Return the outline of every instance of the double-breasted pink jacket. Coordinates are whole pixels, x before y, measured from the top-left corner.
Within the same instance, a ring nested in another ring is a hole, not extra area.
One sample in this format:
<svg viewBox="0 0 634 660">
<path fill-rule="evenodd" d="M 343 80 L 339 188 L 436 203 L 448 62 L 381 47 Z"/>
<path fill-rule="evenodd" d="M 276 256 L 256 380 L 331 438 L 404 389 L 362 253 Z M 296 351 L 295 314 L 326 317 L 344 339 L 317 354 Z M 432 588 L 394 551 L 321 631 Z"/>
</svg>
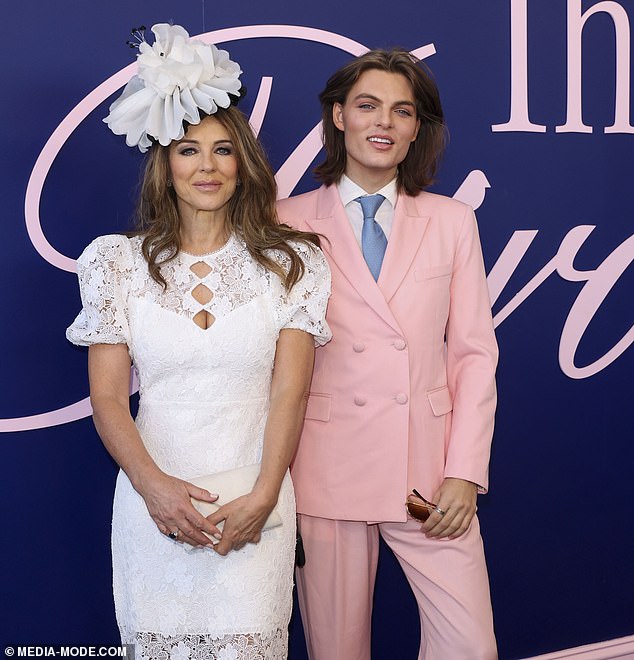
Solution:
<svg viewBox="0 0 634 660">
<path fill-rule="evenodd" d="M 429 499 L 446 476 L 474 481 L 482 491 L 488 488 L 488 467 L 496 401 L 495 374 L 497 351 L 481 249 L 474 215 L 471 208 L 455 200 L 424 191 L 415 197 L 399 195 L 395 208 L 393 225 L 379 280 L 375 282 L 366 265 L 342 205 L 336 185 L 278 202 L 281 222 L 322 235 L 322 247 L 332 270 L 332 292 L 326 316 L 334 338 L 316 351 L 315 366 L 303 432 L 292 468 L 299 513 L 333 519 L 381 522 L 406 520 L 404 501 L 413 487 Z"/>
</svg>

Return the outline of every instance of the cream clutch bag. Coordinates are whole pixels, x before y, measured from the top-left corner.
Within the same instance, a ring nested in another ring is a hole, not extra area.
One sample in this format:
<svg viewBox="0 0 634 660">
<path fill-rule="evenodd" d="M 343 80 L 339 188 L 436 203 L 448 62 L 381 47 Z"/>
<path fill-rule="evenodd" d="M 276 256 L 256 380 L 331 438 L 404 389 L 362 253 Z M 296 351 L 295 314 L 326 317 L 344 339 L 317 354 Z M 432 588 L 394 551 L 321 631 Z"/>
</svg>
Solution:
<svg viewBox="0 0 634 660">
<path fill-rule="evenodd" d="M 189 482 L 219 496 L 215 502 L 211 503 L 198 500 L 192 498 L 192 504 L 197 511 L 206 517 L 217 511 L 220 507 L 237 498 L 251 492 L 260 472 L 260 463 L 189 479 Z M 282 525 L 282 519 L 278 511 L 277 510 L 277 503 L 263 526 L 263 531 Z M 222 521 L 217 527 L 222 528 Z"/>
</svg>

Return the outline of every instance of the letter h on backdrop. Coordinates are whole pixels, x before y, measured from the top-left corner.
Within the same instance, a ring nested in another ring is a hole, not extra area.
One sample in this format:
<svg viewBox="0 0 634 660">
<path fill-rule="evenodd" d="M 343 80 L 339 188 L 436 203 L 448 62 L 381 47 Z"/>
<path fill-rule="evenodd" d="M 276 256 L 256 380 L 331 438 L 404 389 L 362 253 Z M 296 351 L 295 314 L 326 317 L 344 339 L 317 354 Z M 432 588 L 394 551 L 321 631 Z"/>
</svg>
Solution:
<svg viewBox="0 0 634 660">
<path fill-rule="evenodd" d="M 592 15 L 603 12 L 611 17 L 615 30 L 616 71 L 615 110 L 614 124 L 604 128 L 604 133 L 619 133 L 634 134 L 634 127 L 630 122 L 630 67 L 631 45 L 629 18 L 627 12 L 619 2 L 611 1 L 598 2 L 582 13 L 581 0 L 567 0 L 567 111 L 565 124 L 555 127 L 557 133 L 592 133 L 592 127 L 583 123 L 582 115 L 582 35 L 585 24 Z M 509 121 L 491 126 L 493 132 L 528 132 L 545 133 L 547 126 L 530 122 L 528 107 L 528 42 L 527 0 L 511 0 L 511 102 Z"/>
</svg>

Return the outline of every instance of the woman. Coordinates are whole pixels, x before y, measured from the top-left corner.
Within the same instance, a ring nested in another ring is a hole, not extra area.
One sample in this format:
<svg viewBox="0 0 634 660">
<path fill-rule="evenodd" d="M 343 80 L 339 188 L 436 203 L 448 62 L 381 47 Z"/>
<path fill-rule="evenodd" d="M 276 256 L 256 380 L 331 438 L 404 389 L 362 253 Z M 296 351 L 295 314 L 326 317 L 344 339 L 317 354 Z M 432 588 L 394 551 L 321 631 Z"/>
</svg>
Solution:
<svg viewBox="0 0 634 660">
<path fill-rule="evenodd" d="M 323 317 L 329 291 L 329 271 L 315 237 L 278 224 L 275 215 L 275 185 L 272 172 L 245 118 L 229 101 L 239 90 L 236 67 L 221 50 L 191 40 L 182 27 L 155 25 L 156 44 L 140 43 L 139 79 L 131 81 L 106 121 L 142 149 L 153 143 L 147 162 L 139 207 L 139 232 L 132 236 L 103 236 L 92 242 L 77 261 L 84 308 L 66 334 L 72 342 L 89 346 L 89 374 L 95 425 L 107 449 L 121 467 L 115 492 L 112 541 L 115 605 L 123 643 L 136 643 L 143 657 L 286 658 L 288 620 L 290 616 L 295 530 L 294 496 L 287 470 L 300 432 L 312 369 L 314 346 L 331 338 Z M 260 462 L 259 475 L 251 491 L 226 504 L 205 519 L 191 501 L 213 502 L 217 495 L 191 484 L 190 479 Z M 173 86 L 171 99 L 153 87 L 159 67 L 190 82 L 189 96 L 181 83 Z M 131 419 L 128 403 L 129 370 L 132 362 L 140 375 L 140 405 L 136 422 Z M 190 64 L 198 56 L 213 74 L 193 79 Z M 275 504 L 283 525 L 261 531 Z M 157 104 L 171 105 L 167 120 L 155 121 Z M 184 108 L 180 119 L 174 109 Z"/>
</svg>

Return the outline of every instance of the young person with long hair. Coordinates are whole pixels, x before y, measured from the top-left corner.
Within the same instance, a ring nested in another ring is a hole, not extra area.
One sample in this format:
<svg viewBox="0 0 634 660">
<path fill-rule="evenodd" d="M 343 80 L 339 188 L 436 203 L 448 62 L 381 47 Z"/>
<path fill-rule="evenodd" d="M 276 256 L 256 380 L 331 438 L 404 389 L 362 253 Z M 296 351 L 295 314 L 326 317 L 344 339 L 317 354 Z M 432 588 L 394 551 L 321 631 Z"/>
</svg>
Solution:
<svg viewBox="0 0 634 660">
<path fill-rule="evenodd" d="M 495 375 L 497 352 L 481 250 L 473 211 L 463 203 L 426 191 L 435 174 L 445 141 L 446 130 L 438 90 L 426 67 L 404 50 L 370 50 L 333 74 L 320 96 L 326 161 L 316 169 L 322 188 L 278 203 L 281 219 L 324 236 L 323 248 L 331 267 L 333 296 L 326 317 L 336 340 L 316 351 L 314 374 L 302 436 L 292 470 L 306 561 L 297 571 L 300 606 L 311 660 L 369 660 L 373 595 L 380 534 L 399 560 L 418 604 L 421 623 L 420 660 L 492 660 L 496 655 L 487 572 L 476 512 L 476 496 L 488 488 L 488 466 L 496 400 Z"/>
</svg>

